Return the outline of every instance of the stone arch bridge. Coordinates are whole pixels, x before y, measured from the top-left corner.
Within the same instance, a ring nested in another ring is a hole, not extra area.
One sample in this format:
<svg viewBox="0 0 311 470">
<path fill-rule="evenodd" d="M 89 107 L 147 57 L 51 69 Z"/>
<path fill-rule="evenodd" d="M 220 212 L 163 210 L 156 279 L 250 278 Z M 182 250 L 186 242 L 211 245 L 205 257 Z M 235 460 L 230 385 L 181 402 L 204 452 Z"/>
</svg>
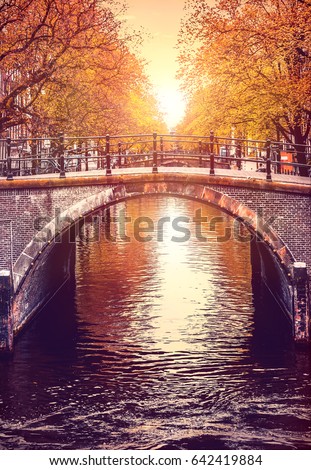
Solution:
<svg viewBox="0 0 311 470">
<path fill-rule="evenodd" d="M 13 180 L 0 180 L 0 351 L 12 351 L 14 338 L 67 279 L 69 274 L 70 231 L 98 209 L 107 207 L 129 198 L 160 194 L 193 199 L 215 206 L 241 221 L 255 236 L 251 246 L 253 266 L 281 306 L 292 324 L 293 336 L 297 342 L 310 342 L 310 308 L 308 275 L 311 268 L 311 186 L 308 178 L 297 177 L 292 179 L 281 178 L 268 181 L 258 173 L 244 178 L 241 171 L 238 176 L 233 172 L 230 176 L 222 174 L 210 175 L 203 169 L 167 168 L 162 167 L 154 174 L 143 169 L 127 170 L 113 170 L 113 175 L 105 176 L 101 170 L 82 174 L 70 174 L 65 178 L 59 178 L 55 175 L 20 177 Z"/>
</svg>

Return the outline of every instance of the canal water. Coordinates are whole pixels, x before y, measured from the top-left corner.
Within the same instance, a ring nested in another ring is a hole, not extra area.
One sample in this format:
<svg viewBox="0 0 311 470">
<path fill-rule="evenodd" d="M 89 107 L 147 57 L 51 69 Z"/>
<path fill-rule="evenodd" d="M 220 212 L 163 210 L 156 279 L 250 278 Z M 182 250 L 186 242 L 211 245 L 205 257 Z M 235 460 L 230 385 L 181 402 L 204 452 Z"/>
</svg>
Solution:
<svg viewBox="0 0 311 470">
<path fill-rule="evenodd" d="M 249 234 L 232 219 L 217 210 L 192 201 L 167 197 L 149 197 L 120 203 L 81 228 L 76 247 L 75 279 L 62 290 L 17 340 L 13 357 L 0 362 L 0 449 L 311 449 L 311 393 L 310 356 L 308 351 L 295 349 L 290 338 L 290 328 L 272 300 L 259 303 L 252 289 Z"/>
</svg>

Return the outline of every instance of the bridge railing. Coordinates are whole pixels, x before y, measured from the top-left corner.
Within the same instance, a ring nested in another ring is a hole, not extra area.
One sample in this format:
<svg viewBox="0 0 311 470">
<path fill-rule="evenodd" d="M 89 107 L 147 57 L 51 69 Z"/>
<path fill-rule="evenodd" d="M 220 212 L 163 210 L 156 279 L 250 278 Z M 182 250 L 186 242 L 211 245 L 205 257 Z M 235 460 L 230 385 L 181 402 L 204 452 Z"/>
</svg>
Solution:
<svg viewBox="0 0 311 470">
<path fill-rule="evenodd" d="M 283 173 L 293 175 L 310 176 L 310 165 L 299 163 L 300 155 L 304 155 L 311 160 L 311 148 L 304 145 L 297 146 L 292 144 L 267 140 L 249 140 L 216 136 L 211 132 L 209 136 L 178 135 L 174 134 L 160 135 L 156 133 L 148 134 L 130 135 L 76 136 L 72 137 L 61 134 L 55 137 L 42 137 L 38 138 L 0 139 L 0 176 L 5 177 L 10 180 L 18 176 L 40 175 L 58 173 L 62 179 L 70 172 L 85 172 L 93 170 L 103 170 L 107 175 L 111 175 L 114 168 L 130 168 L 142 166 L 149 167 L 151 172 L 157 172 L 159 166 L 191 166 L 209 169 L 209 175 L 214 175 L 217 168 L 266 172 L 266 180 L 271 180 L 274 173 Z"/>
</svg>

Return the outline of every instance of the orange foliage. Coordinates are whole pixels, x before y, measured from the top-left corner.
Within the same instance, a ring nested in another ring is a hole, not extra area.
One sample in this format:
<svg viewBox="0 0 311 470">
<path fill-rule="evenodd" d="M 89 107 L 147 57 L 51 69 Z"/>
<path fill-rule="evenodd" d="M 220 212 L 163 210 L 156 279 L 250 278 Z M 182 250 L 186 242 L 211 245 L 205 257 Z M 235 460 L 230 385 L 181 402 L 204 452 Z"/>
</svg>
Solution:
<svg viewBox="0 0 311 470">
<path fill-rule="evenodd" d="M 124 13 L 124 6 L 116 0 L 32 0 L 7 0 L 0 5 L 0 77 L 2 81 L 0 88 L 0 133 L 17 124 L 24 124 L 32 135 L 61 131 L 91 133 L 99 130 L 107 132 L 117 123 L 126 120 L 126 114 L 133 93 L 148 95 L 149 109 L 144 106 L 140 113 L 157 114 L 146 78 L 143 72 L 143 66 L 129 50 L 138 38 L 135 34 L 127 35 L 123 32 L 119 13 Z M 158 114 L 155 119 L 156 123 L 161 123 L 161 118 Z"/>
<path fill-rule="evenodd" d="M 243 134 L 261 137 L 280 135 L 298 146 L 307 142 L 311 125 L 311 3 L 307 0 L 217 0 L 214 6 L 209 6 L 209 2 L 202 0 L 189 0 L 187 4 L 188 8 L 188 17 L 184 20 L 180 35 L 180 75 L 183 79 L 185 89 L 190 90 L 188 112 L 184 124 L 194 130 L 196 126 L 214 125 L 215 132 L 219 129 L 229 132 L 233 125 Z M 301 163 L 305 162 L 305 155 L 300 154 Z"/>
</svg>

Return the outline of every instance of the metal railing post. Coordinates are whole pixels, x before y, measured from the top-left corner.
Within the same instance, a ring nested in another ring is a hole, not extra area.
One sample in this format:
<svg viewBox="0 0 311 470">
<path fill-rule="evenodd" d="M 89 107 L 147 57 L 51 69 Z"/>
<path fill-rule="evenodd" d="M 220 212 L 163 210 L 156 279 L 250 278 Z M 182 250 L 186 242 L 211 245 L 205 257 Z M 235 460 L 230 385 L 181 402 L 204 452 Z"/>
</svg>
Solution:
<svg viewBox="0 0 311 470">
<path fill-rule="evenodd" d="M 153 173 L 157 173 L 158 172 L 157 161 L 157 132 L 153 133 L 153 166 L 152 171 Z"/>
<path fill-rule="evenodd" d="M 203 151 L 202 145 L 202 141 L 200 139 L 199 144 L 199 167 L 203 167 L 202 155 Z"/>
<path fill-rule="evenodd" d="M 103 146 L 104 145 L 99 144 L 99 151 L 100 157 L 101 157 L 99 161 L 100 163 L 99 162 L 99 167 L 97 168 L 102 169 L 106 168 L 105 167 L 105 152 Z"/>
<path fill-rule="evenodd" d="M 242 148 L 240 140 L 239 142 L 238 140 L 237 149 L 236 155 L 237 159 L 237 166 L 238 170 L 241 170 L 242 166 L 241 164 L 242 152 Z"/>
<path fill-rule="evenodd" d="M 164 149 L 163 136 L 161 136 L 160 139 L 160 147 L 161 157 L 160 162 L 162 166 L 164 159 Z"/>
<path fill-rule="evenodd" d="M 100 141 L 101 140 L 98 140 L 97 149 L 97 169 L 103 169 L 104 165 L 103 165 L 102 148 Z"/>
<path fill-rule="evenodd" d="M 65 168 L 64 149 L 64 133 L 59 133 L 59 137 L 58 154 L 59 163 L 60 173 L 59 177 L 61 178 L 65 178 L 66 177 L 65 172 Z"/>
<path fill-rule="evenodd" d="M 210 133 L 210 175 L 215 175 L 215 163 L 214 146 L 214 134 L 212 130 Z"/>
<path fill-rule="evenodd" d="M 77 157 L 77 171 L 81 171 L 82 169 L 82 149 L 83 141 L 81 142 L 79 142 L 77 148 L 76 147 Z"/>
<path fill-rule="evenodd" d="M 31 174 L 34 175 L 36 174 L 36 170 L 38 166 L 37 150 L 37 146 L 35 141 L 32 141 L 30 145 L 31 153 Z"/>
<path fill-rule="evenodd" d="M 12 166 L 11 153 L 11 138 L 8 136 L 6 140 L 7 159 L 7 180 L 13 180 Z"/>
<path fill-rule="evenodd" d="M 89 154 L 87 142 L 86 140 L 85 147 L 85 171 L 89 171 Z M 81 149 L 81 158 L 82 156 L 82 147 Z"/>
<path fill-rule="evenodd" d="M 276 150 L 277 167 L 277 173 L 280 174 L 281 174 L 282 171 L 281 166 L 281 151 L 280 146 L 278 143 Z"/>
<path fill-rule="evenodd" d="M 110 146 L 110 137 L 107 133 L 106 138 L 106 144 L 105 148 L 106 160 L 106 175 L 109 176 L 112 174 L 111 169 L 111 163 Z"/>
<path fill-rule="evenodd" d="M 122 165 L 122 143 L 120 142 L 118 142 L 118 163 L 119 169 Z"/>
<path fill-rule="evenodd" d="M 272 180 L 271 173 L 271 140 L 268 139 L 266 143 L 266 180 L 270 181 Z"/>
<path fill-rule="evenodd" d="M 20 176 L 21 176 L 21 165 L 22 149 L 22 143 L 21 145 L 19 139 L 17 143 L 18 155 L 18 163 L 17 161 L 18 167 L 18 171 L 17 175 Z"/>
</svg>

